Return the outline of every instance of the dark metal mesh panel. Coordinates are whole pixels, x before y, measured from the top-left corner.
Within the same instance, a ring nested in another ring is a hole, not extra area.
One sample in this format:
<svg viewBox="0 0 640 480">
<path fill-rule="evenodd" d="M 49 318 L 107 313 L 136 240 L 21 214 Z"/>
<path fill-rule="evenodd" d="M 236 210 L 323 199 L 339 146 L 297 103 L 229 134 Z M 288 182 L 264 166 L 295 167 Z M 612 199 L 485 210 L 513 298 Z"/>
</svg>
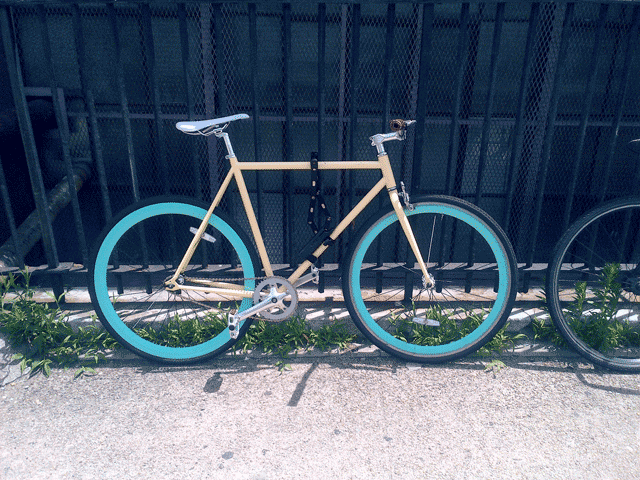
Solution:
<svg viewBox="0 0 640 480">
<path fill-rule="evenodd" d="M 93 158 L 95 172 L 81 193 L 82 218 L 91 243 L 109 216 L 138 199 L 170 192 L 210 200 L 227 173 L 224 144 L 214 138 L 188 138 L 173 127 L 178 120 L 212 118 L 245 111 L 254 118 L 233 124 L 228 131 L 240 160 L 273 161 L 307 161 L 311 151 L 321 151 L 321 160 L 372 160 L 375 152 L 367 138 L 386 129 L 389 118 L 422 118 L 421 128 L 410 130 L 407 142 L 387 144 L 396 177 L 417 193 L 446 193 L 477 202 L 506 228 L 521 262 L 547 262 L 551 247 L 572 218 L 605 198 L 637 192 L 638 155 L 626 149 L 626 142 L 640 136 L 639 75 L 640 57 L 629 37 L 634 30 L 634 5 L 613 3 L 423 4 L 405 3 L 321 4 L 312 3 L 132 3 L 10 8 L 27 98 L 51 99 L 51 84 L 62 90 L 70 127 L 69 146 L 72 159 Z M 309 172 L 248 172 L 246 179 L 272 262 L 291 264 L 312 234 L 306 223 L 310 179 Z M 333 215 L 340 217 L 364 195 L 377 176 L 367 172 L 323 172 L 324 194 Z M 221 206 L 248 230 L 238 195 L 231 191 Z M 42 34 L 42 17 L 48 28 L 55 79 L 49 78 Z M 325 257 L 326 262 L 340 262 L 347 244 L 342 242 Z M 106 176 L 96 174 L 99 152 Z M 370 207 L 369 214 L 385 203 L 383 199 Z M 66 209 L 57 221 L 72 216 Z"/>
</svg>

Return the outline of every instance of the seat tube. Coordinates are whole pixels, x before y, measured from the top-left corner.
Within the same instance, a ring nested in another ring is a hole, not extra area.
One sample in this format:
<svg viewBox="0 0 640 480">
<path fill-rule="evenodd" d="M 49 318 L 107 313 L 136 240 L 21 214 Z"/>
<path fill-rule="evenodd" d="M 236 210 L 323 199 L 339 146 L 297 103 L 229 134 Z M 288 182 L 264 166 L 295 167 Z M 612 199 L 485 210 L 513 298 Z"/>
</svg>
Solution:
<svg viewBox="0 0 640 480">
<path fill-rule="evenodd" d="M 244 179 L 238 160 L 235 156 L 229 158 L 231 165 L 231 171 L 236 181 L 247 218 L 258 250 L 258 254 L 261 260 L 266 276 L 273 276 L 273 271 L 258 223 Z"/>
</svg>

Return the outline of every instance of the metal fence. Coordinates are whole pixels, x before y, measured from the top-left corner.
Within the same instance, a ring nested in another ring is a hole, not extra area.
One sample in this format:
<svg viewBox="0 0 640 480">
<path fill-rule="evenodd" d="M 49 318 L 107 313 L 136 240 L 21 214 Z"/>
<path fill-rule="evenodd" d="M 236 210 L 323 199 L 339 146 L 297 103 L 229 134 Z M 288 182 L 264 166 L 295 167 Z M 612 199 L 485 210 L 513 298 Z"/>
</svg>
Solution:
<svg viewBox="0 0 640 480">
<path fill-rule="evenodd" d="M 396 177 L 413 193 L 443 193 L 468 199 L 488 211 L 507 231 L 525 271 L 525 289 L 531 272 L 548 262 L 551 248 L 573 218 L 603 200 L 636 192 L 640 173 L 637 155 L 624 147 L 629 140 L 640 137 L 640 59 L 637 51 L 640 7 L 633 2 L 364 2 L 263 1 L 251 2 L 70 2 L 0 1 L 0 19 L 6 76 L 0 76 L 5 109 L 0 114 L 0 192 L 4 208 L 0 214 L 0 251 L 6 266 L 47 265 L 47 272 L 84 272 L 93 240 L 115 212 L 142 198 L 171 192 L 209 200 L 225 172 L 224 151 L 215 139 L 193 139 L 174 130 L 175 121 L 217 117 L 246 111 L 253 121 L 234 123 L 230 133 L 239 160 L 307 161 L 311 151 L 318 151 L 320 160 L 369 160 L 376 157 L 367 137 L 387 130 L 388 120 L 399 117 L 418 120 L 407 141 L 389 148 Z M 309 173 L 261 172 L 247 179 L 269 254 L 275 263 L 292 264 L 312 233 L 305 223 L 310 187 Z M 326 173 L 324 195 L 337 217 L 357 201 L 375 180 L 363 173 Z M 221 207 L 243 222 L 240 203 L 232 196 Z M 339 264 L 346 244 L 340 243 L 324 261 Z"/>
</svg>

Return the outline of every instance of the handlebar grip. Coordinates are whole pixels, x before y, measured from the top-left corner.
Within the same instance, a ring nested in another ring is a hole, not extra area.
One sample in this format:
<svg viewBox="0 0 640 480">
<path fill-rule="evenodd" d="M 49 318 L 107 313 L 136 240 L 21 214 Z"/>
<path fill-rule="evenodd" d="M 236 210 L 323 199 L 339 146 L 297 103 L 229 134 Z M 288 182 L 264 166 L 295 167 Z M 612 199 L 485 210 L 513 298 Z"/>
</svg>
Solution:
<svg viewBox="0 0 640 480">
<path fill-rule="evenodd" d="M 401 119 L 395 119 L 390 121 L 390 126 L 391 130 L 395 132 L 406 129 L 407 125 L 407 122 Z"/>
</svg>

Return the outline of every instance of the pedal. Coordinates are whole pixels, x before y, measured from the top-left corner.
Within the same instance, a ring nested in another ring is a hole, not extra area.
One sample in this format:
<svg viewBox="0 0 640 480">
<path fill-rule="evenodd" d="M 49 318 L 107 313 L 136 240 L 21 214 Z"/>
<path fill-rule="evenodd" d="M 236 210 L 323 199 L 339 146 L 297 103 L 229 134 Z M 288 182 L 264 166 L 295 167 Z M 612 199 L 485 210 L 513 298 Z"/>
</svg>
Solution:
<svg viewBox="0 0 640 480">
<path fill-rule="evenodd" d="M 425 317 L 413 317 L 411 320 L 415 323 L 422 325 L 434 327 L 436 327 L 440 326 L 440 322 L 436 320 L 432 319 L 429 319 Z"/>
<path fill-rule="evenodd" d="M 239 322 L 240 320 L 238 316 L 234 314 L 229 314 L 228 317 L 228 327 L 231 340 L 232 339 L 237 339 L 238 337 L 238 328 Z"/>
<path fill-rule="evenodd" d="M 216 239 L 212 236 L 211 235 L 204 232 L 201 238 L 206 241 L 210 243 L 215 243 Z M 198 231 L 195 227 L 192 227 L 189 229 L 192 234 L 196 235 Z"/>
</svg>

